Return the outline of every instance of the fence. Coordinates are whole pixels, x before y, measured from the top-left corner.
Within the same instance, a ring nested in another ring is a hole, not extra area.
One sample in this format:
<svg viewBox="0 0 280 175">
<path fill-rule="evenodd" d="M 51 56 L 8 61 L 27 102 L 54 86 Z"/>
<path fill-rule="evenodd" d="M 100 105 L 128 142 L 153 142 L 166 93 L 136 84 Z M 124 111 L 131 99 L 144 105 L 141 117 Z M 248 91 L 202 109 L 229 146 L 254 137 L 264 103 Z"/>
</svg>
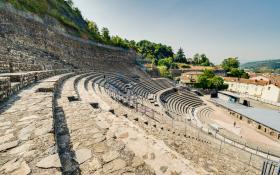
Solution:
<svg viewBox="0 0 280 175">
<path fill-rule="evenodd" d="M 280 163 L 276 164 L 274 162 L 268 161 L 264 161 L 263 164 L 261 175 L 280 175 Z"/>
</svg>

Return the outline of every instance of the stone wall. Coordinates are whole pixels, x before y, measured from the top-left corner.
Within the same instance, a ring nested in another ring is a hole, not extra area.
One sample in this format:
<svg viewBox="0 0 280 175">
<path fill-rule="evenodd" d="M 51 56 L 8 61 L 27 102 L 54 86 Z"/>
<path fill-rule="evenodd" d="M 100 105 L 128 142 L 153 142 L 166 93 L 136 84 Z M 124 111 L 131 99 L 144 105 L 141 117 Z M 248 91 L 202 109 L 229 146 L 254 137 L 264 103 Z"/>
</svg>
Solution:
<svg viewBox="0 0 280 175">
<path fill-rule="evenodd" d="M 0 10 L 0 72 L 15 72 L 19 71 L 42 70 L 69 68 L 90 69 L 104 67 L 111 67 L 117 63 L 134 64 L 136 55 L 132 50 L 125 50 L 120 48 L 103 45 L 69 35 L 53 28 L 43 22 L 45 20 L 37 20 L 41 17 L 25 17 L 28 15 L 23 15 L 23 12 L 18 12 L 10 7 L 6 8 L 1 5 Z"/>
</svg>

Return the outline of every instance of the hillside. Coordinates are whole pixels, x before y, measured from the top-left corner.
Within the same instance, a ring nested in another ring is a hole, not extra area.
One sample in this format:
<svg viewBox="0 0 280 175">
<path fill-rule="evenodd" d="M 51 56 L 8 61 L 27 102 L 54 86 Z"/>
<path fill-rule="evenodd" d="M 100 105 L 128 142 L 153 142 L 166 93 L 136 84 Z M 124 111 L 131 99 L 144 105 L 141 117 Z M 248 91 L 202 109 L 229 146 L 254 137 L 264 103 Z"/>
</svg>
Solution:
<svg viewBox="0 0 280 175">
<path fill-rule="evenodd" d="M 89 37 L 91 37 L 90 32 L 87 28 L 88 24 L 87 23 L 82 16 L 80 10 L 74 7 L 72 1 L 56 0 L 26 0 L 22 1 L 14 0 L 3 0 L 11 4 L 17 9 L 34 13 L 44 18 L 48 17 L 52 17 L 59 21 L 71 34 L 81 35 L 79 36 L 85 35 Z"/>
<path fill-rule="evenodd" d="M 277 60 L 267 60 L 261 61 L 249 62 L 241 65 L 241 68 L 247 69 L 258 70 L 275 70 L 280 69 L 280 59 L 275 59 Z"/>
</svg>

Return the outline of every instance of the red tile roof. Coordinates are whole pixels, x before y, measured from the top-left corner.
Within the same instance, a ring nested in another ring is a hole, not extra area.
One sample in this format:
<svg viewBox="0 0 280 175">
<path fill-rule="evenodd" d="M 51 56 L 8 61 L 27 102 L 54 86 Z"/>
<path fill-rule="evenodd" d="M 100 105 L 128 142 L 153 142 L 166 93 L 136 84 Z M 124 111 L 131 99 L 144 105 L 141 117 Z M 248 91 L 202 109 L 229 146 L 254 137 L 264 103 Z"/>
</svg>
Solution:
<svg viewBox="0 0 280 175">
<path fill-rule="evenodd" d="M 228 77 L 224 77 L 224 81 L 229 82 L 234 82 L 238 83 L 251 84 L 263 86 L 270 84 L 268 81 L 262 80 L 255 80 L 240 78 Z"/>
</svg>

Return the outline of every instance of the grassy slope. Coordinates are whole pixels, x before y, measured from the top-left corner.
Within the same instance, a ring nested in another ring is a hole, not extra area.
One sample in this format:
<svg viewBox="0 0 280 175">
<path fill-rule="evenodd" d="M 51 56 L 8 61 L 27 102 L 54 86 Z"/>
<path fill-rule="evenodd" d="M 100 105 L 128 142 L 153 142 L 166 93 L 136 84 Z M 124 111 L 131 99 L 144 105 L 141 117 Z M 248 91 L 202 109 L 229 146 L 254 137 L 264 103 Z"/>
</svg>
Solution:
<svg viewBox="0 0 280 175">
<path fill-rule="evenodd" d="M 53 17 L 60 21 L 62 25 L 75 31 L 75 34 L 82 36 L 85 35 L 89 37 L 89 35 L 87 29 L 87 23 L 83 18 L 79 10 L 71 7 L 70 5 L 63 0 L 4 0 L 7 2 L 11 3 L 15 8 L 26 11 L 32 12 L 40 16 L 43 16 L 48 15 Z"/>
</svg>

